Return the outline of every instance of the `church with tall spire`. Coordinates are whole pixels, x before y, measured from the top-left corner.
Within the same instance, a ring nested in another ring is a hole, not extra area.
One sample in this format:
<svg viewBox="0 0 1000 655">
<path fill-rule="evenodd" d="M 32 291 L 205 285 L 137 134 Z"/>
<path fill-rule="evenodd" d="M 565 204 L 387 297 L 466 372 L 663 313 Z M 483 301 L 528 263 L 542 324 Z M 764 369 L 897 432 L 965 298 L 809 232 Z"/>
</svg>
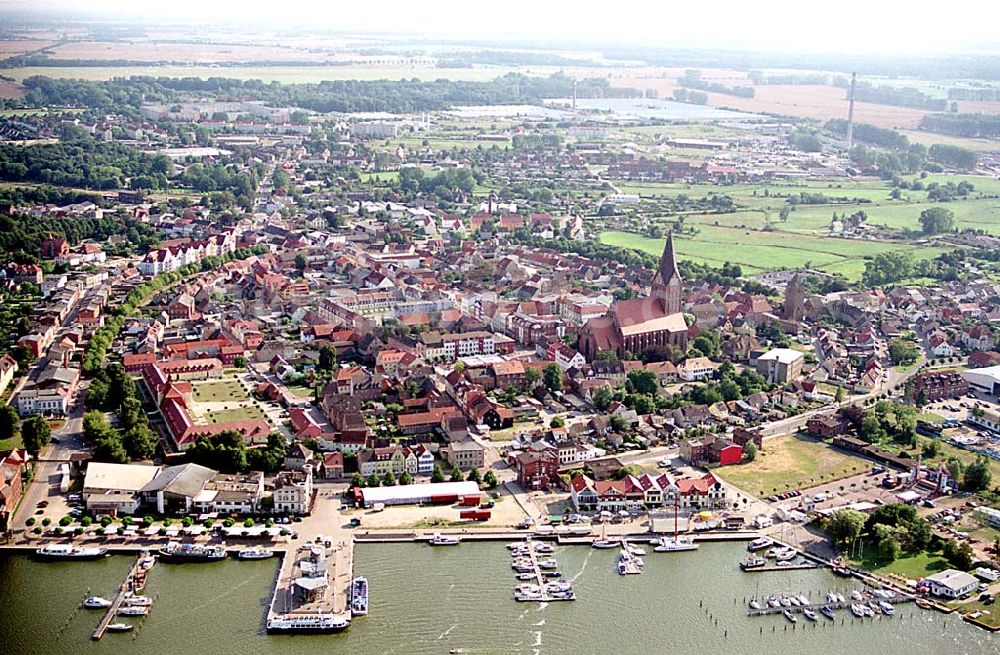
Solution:
<svg viewBox="0 0 1000 655">
<path fill-rule="evenodd" d="M 646 352 L 666 353 L 668 348 L 676 348 L 687 351 L 687 326 L 682 311 L 683 282 L 677 267 L 672 235 L 668 233 L 663 252 L 648 296 L 615 302 L 605 316 L 590 319 L 581 329 L 577 348 L 588 360 L 593 361 L 603 352 L 612 351 L 621 359 L 628 352 L 637 357 Z"/>
</svg>

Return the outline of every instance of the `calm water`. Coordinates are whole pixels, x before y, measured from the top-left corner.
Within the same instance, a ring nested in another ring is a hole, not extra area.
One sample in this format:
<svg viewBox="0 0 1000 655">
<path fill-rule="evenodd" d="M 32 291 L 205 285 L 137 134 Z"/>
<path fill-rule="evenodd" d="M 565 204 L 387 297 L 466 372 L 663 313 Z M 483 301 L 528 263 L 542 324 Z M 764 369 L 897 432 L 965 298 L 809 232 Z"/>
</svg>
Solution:
<svg viewBox="0 0 1000 655">
<path fill-rule="evenodd" d="M 156 598 L 155 609 L 134 634 L 108 634 L 100 643 L 88 640 L 101 612 L 77 609 L 87 590 L 109 596 L 132 560 L 122 556 L 91 563 L 37 563 L 23 557 L 0 558 L 0 652 L 4 655 L 117 654 L 224 655 L 342 653 L 364 655 L 443 653 L 458 647 L 465 653 L 533 653 L 632 654 L 701 652 L 775 655 L 876 652 L 880 655 L 939 653 L 996 653 L 1000 639 L 955 619 L 903 604 L 896 617 L 860 623 L 842 611 L 835 625 L 828 621 L 793 628 L 780 617 L 748 618 L 735 599 L 759 592 L 811 592 L 849 589 L 848 583 L 821 570 L 743 574 L 734 565 L 745 553 L 739 544 L 706 544 L 697 553 L 649 554 L 644 575 L 621 577 L 612 571 L 616 553 L 572 546 L 557 553 L 564 575 L 575 576 L 578 602 L 544 605 L 516 603 L 509 598 L 515 582 L 503 544 L 463 544 L 455 548 L 437 549 L 421 545 L 359 545 L 356 554 L 356 569 L 371 579 L 371 613 L 340 635 L 268 636 L 263 633 L 263 620 L 277 561 L 173 565 L 160 563 L 151 572 L 145 593 Z"/>
</svg>

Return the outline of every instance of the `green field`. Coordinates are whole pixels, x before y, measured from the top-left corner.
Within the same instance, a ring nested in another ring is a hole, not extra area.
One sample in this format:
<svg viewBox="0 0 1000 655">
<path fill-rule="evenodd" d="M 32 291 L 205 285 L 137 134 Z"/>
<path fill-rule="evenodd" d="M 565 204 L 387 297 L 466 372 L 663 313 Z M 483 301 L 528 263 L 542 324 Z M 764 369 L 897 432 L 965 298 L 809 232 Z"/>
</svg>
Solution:
<svg viewBox="0 0 1000 655">
<path fill-rule="evenodd" d="M 245 407 L 207 412 L 205 416 L 206 423 L 215 424 L 257 419 L 266 420 L 266 417 L 262 411 L 255 406 Z"/>
<path fill-rule="evenodd" d="M 868 464 L 865 460 L 840 452 L 812 439 L 794 435 L 767 440 L 753 462 L 715 469 L 715 473 L 729 483 L 759 497 L 765 497 L 780 492 L 805 488 L 847 477 L 867 468 Z"/>
<path fill-rule="evenodd" d="M 674 238 L 675 248 L 680 258 L 718 266 L 727 261 L 738 264 L 749 273 L 785 268 L 811 267 L 834 273 L 839 273 L 853 280 L 859 279 L 864 269 L 865 258 L 887 251 L 907 251 L 917 258 L 932 258 L 947 250 L 935 247 L 843 239 L 781 230 L 770 232 L 719 226 L 699 226 L 700 232 L 695 236 L 681 235 Z M 607 231 L 600 234 L 601 243 L 635 249 L 655 255 L 662 253 L 664 240 L 621 231 Z"/>
<path fill-rule="evenodd" d="M 249 400 L 244 388 L 239 381 L 230 378 L 222 381 L 200 382 L 193 383 L 193 400 L 197 402 L 237 402 Z"/>
<path fill-rule="evenodd" d="M 908 579 L 922 578 L 951 567 L 939 554 L 924 552 L 913 554 L 907 554 L 891 562 L 883 562 L 873 556 L 875 549 L 871 548 L 872 557 L 867 554 L 860 560 L 856 560 L 856 563 L 866 569 L 885 574 L 901 576 Z"/>
</svg>

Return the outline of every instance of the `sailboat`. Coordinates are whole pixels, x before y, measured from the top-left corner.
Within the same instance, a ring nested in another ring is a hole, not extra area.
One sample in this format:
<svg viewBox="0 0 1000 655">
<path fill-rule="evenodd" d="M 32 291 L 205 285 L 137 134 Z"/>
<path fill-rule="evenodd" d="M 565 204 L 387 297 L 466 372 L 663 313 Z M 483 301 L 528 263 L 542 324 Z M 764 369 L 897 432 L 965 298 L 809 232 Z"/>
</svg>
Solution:
<svg viewBox="0 0 1000 655">
<path fill-rule="evenodd" d="M 665 552 L 688 551 L 699 549 L 699 545 L 693 542 L 690 537 L 681 537 L 678 533 L 679 490 L 674 485 L 673 489 L 674 501 L 674 532 L 673 536 L 665 536 L 660 538 L 657 542 L 654 548 L 654 552 Z"/>
<path fill-rule="evenodd" d="M 619 542 L 606 538 L 606 526 L 602 524 L 602 530 L 601 537 L 592 541 L 592 547 L 600 549 L 609 549 L 618 547 Z"/>
</svg>

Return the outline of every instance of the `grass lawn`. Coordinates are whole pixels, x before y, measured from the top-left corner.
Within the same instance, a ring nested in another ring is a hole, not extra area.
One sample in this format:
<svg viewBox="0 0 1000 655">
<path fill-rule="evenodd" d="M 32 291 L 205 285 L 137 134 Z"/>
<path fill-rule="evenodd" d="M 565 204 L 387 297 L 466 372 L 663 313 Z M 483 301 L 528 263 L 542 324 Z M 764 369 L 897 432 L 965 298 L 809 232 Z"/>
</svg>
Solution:
<svg viewBox="0 0 1000 655">
<path fill-rule="evenodd" d="M 914 554 L 907 553 L 902 557 L 891 562 L 884 562 L 874 557 L 866 557 L 855 562 L 859 565 L 869 570 L 884 574 L 894 574 L 909 579 L 913 579 L 925 577 L 951 567 L 938 553 L 921 552 Z"/>
<path fill-rule="evenodd" d="M 823 270 L 840 273 L 851 279 L 858 279 L 864 270 L 865 258 L 889 251 L 907 251 L 918 259 L 935 257 L 945 250 L 940 248 L 897 243 L 851 240 L 782 230 L 766 232 L 727 226 L 699 226 L 700 232 L 694 236 L 682 235 L 674 238 L 675 249 L 681 258 L 719 266 L 727 261 L 738 264 L 747 272 L 800 267 L 807 265 Z M 640 250 L 657 256 L 662 252 L 664 240 L 622 231 L 607 231 L 600 234 L 601 243 Z"/>
<path fill-rule="evenodd" d="M 245 390 L 238 380 L 232 379 L 218 381 L 193 383 L 193 400 L 197 402 L 236 402 L 249 400 Z"/>
<path fill-rule="evenodd" d="M 303 398 L 312 398 L 314 394 L 313 389 L 308 387 L 302 386 L 289 386 L 288 389 L 291 393 L 298 397 Z"/>
<path fill-rule="evenodd" d="M 0 439 L 0 451 L 10 450 L 23 448 L 23 442 L 19 434 L 16 438 Z"/>
<path fill-rule="evenodd" d="M 765 497 L 779 492 L 804 488 L 850 476 L 866 469 L 869 463 L 859 458 L 837 451 L 821 442 L 798 435 L 790 435 L 766 441 L 754 462 L 715 469 L 714 473 L 729 483 L 758 496 Z"/>
<path fill-rule="evenodd" d="M 974 619 L 979 622 L 995 628 L 1000 628 L 1000 606 L 995 602 L 991 605 L 987 605 L 977 600 L 973 600 L 968 602 L 957 602 L 949 603 L 949 606 L 954 607 L 961 613 L 966 614 L 980 612 L 980 615 Z M 978 593 L 973 596 L 978 599 Z"/>
<path fill-rule="evenodd" d="M 245 407 L 207 412 L 204 419 L 210 424 L 226 423 L 231 422 L 238 421 L 259 419 L 266 420 L 264 413 L 255 406 Z"/>
</svg>

